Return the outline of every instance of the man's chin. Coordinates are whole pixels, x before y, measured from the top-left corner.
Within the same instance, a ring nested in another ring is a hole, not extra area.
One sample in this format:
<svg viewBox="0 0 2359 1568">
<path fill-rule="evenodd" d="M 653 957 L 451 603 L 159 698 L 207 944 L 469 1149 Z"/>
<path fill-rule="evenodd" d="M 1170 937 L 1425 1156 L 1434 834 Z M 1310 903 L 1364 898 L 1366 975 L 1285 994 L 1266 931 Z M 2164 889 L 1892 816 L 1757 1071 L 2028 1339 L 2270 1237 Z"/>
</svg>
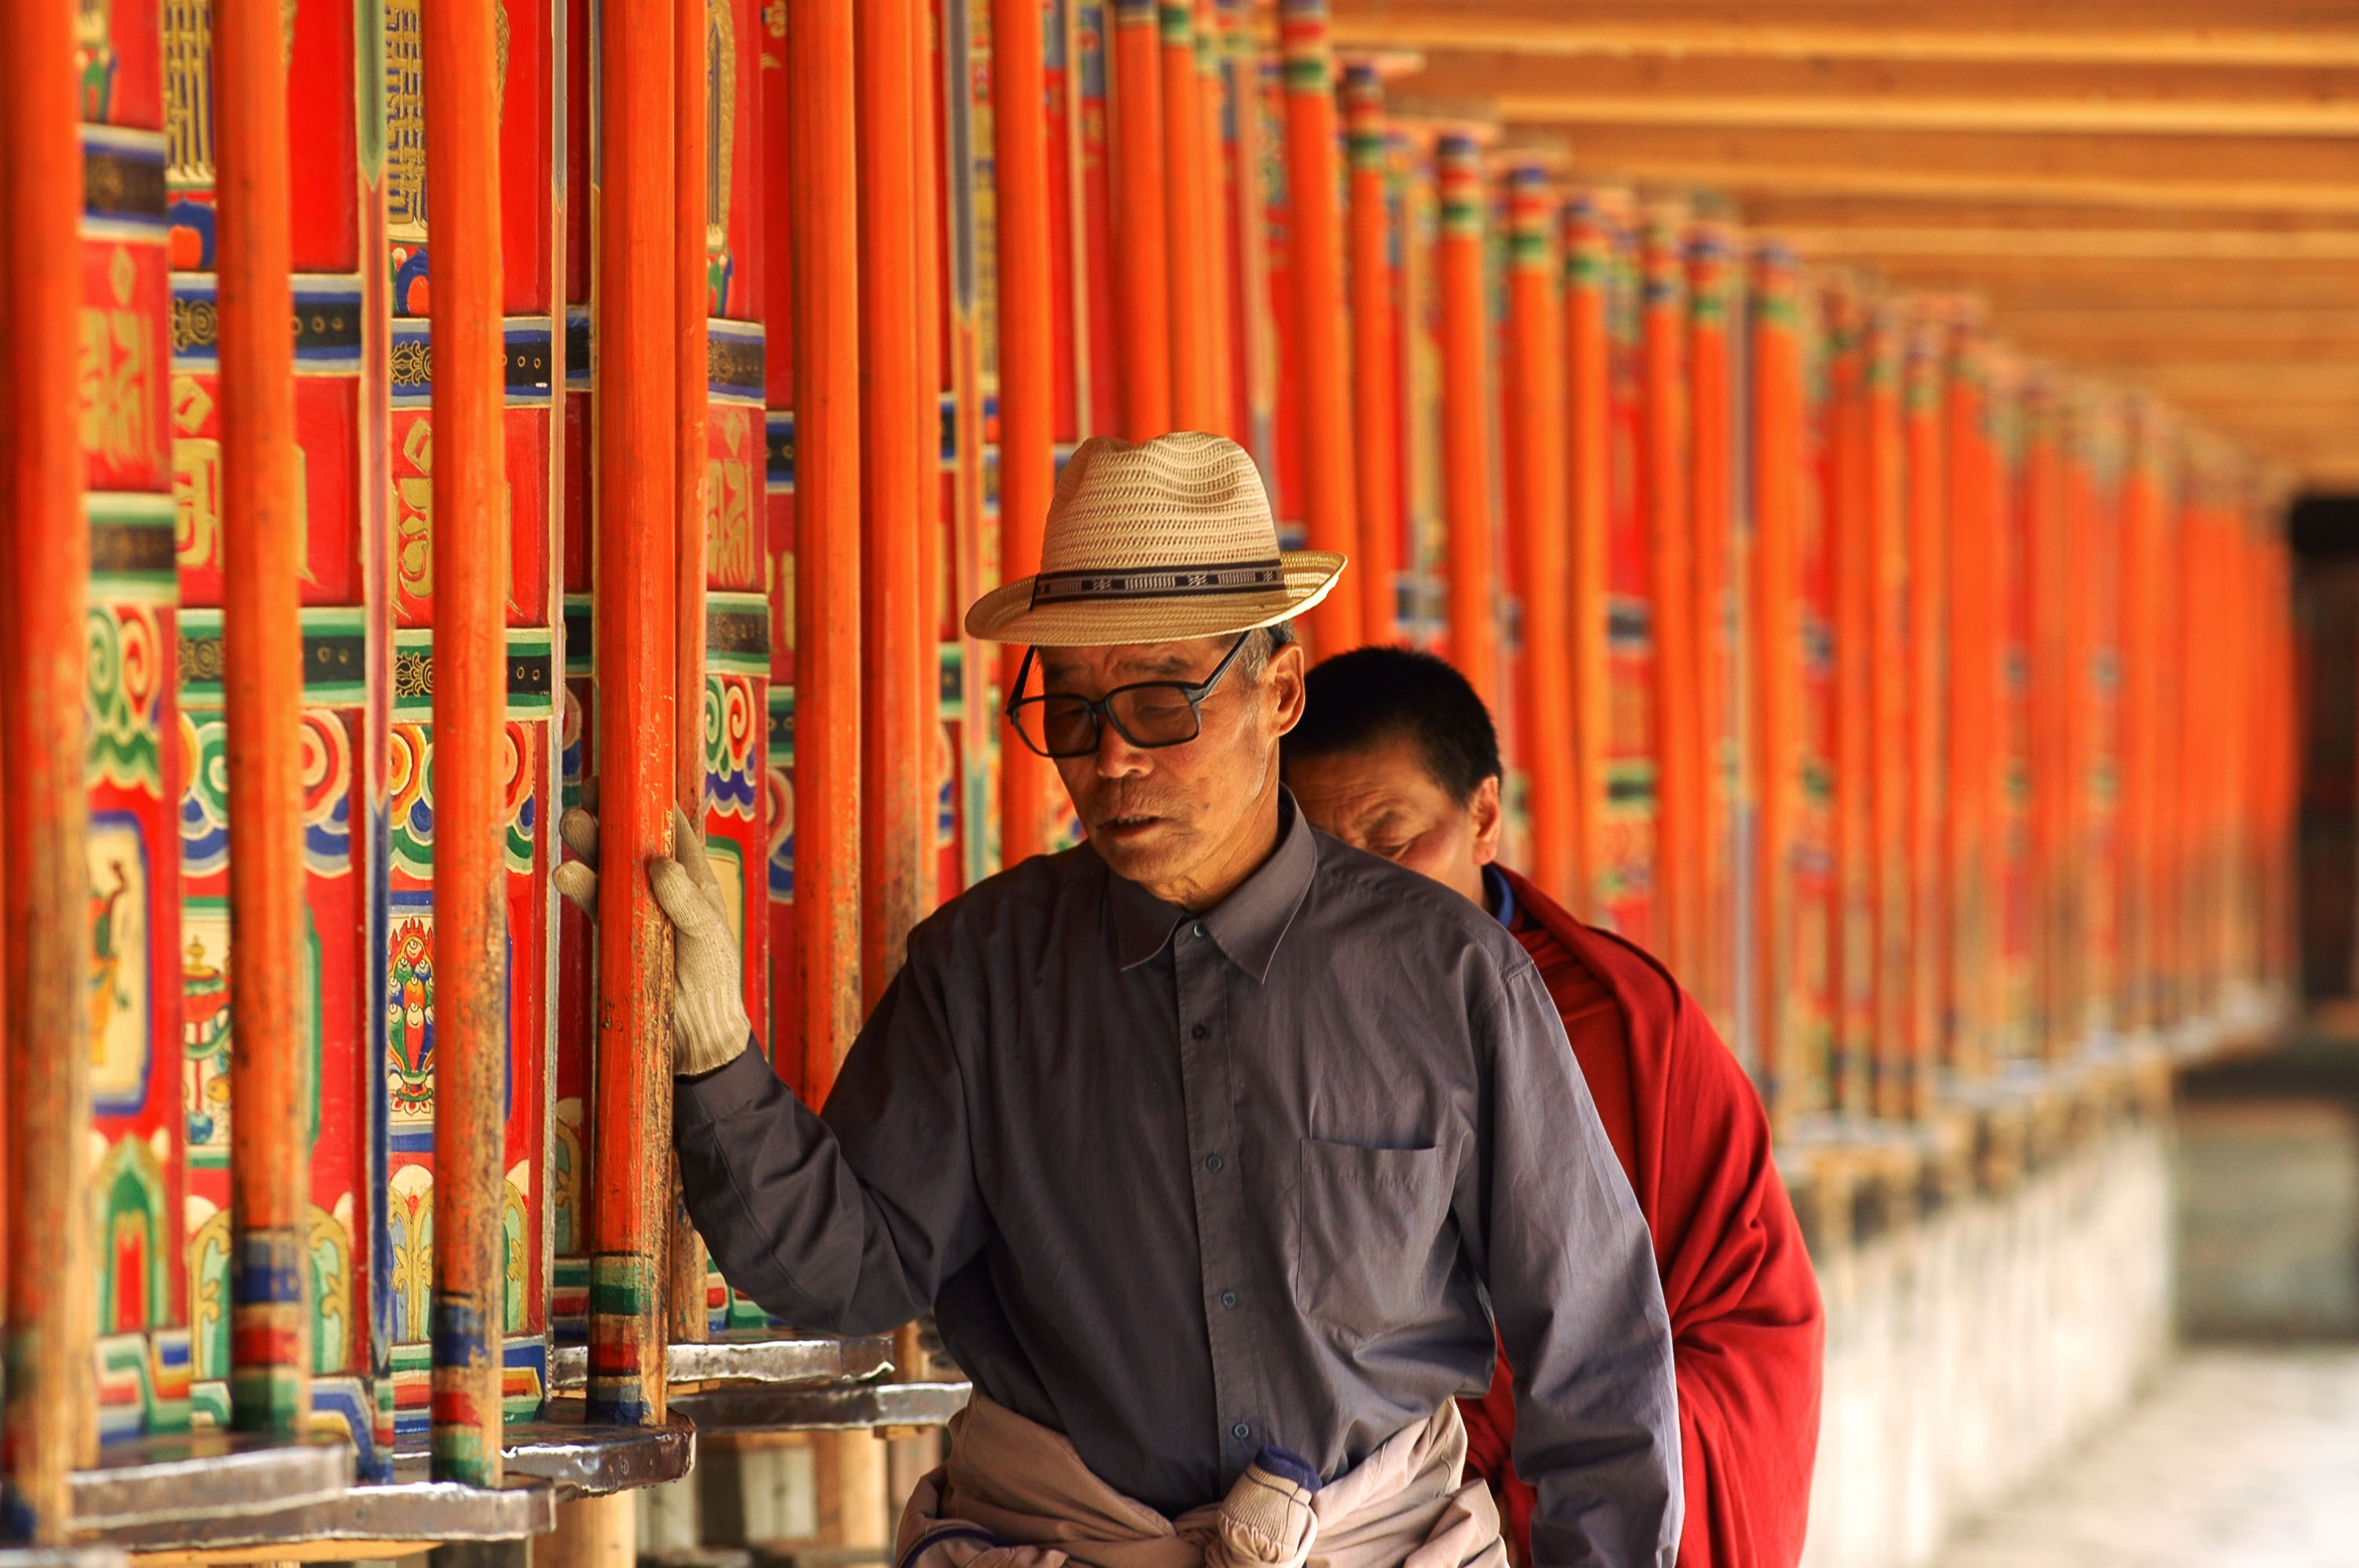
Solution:
<svg viewBox="0 0 2359 1568">
<path fill-rule="evenodd" d="M 1151 881 L 1179 858 L 1177 851 L 1184 836 L 1178 825 L 1166 818 L 1152 818 L 1142 821 L 1114 821 L 1092 827 L 1090 841 L 1111 869 L 1130 881 Z"/>
</svg>

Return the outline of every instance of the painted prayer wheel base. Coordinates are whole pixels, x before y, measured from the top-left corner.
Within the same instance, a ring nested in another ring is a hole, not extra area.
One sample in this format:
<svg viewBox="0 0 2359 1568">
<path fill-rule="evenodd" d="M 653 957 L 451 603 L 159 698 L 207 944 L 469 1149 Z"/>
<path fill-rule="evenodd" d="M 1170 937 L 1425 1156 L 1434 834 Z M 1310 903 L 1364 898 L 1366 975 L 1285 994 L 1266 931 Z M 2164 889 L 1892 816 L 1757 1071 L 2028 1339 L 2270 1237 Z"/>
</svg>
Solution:
<svg viewBox="0 0 2359 1568">
<path fill-rule="evenodd" d="M 480 1489 L 427 1480 L 425 1457 L 397 1459 L 395 1484 L 357 1487 L 329 1500 L 216 1519 L 160 1521 L 108 1532 L 107 1542 L 139 1552 L 190 1552 L 251 1548 L 256 1561 L 297 1555 L 277 1549 L 321 1541 L 395 1542 L 508 1540 L 543 1534 L 554 1527 L 559 1489 L 547 1480 L 518 1476 L 499 1490 Z"/>
<path fill-rule="evenodd" d="M 839 1431 L 894 1427 L 924 1427 L 942 1425 L 968 1403 L 973 1385 L 961 1381 L 860 1384 L 804 1389 L 756 1386 L 725 1389 L 680 1396 L 671 1403 L 673 1413 L 692 1420 L 701 1431 L 713 1434 L 751 1431 Z"/>
<path fill-rule="evenodd" d="M 708 1342 L 670 1344 L 667 1351 L 668 1379 L 675 1391 L 709 1382 L 743 1382 L 770 1385 L 802 1385 L 871 1379 L 892 1368 L 892 1339 L 884 1336 L 845 1337 L 753 1329 L 725 1330 Z M 586 1384 L 587 1348 L 580 1345 L 557 1347 L 550 1364 L 551 1390 L 560 1394 L 581 1392 Z"/>
<path fill-rule="evenodd" d="M 566 1498 L 603 1495 L 680 1479 L 695 1466 L 695 1428 L 677 1416 L 661 1424 L 636 1428 L 585 1425 L 580 1400 L 552 1400 L 544 1406 L 544 1420 L 507 1422 L 503 1459 L 509 1474 L 531 1476 L 558 1485 Z"/>
<path fill-rule="evenodd" d="M 288 1444 L 256 1435 L 220 1432 L 136 1439 L 103 1448 L 100 1466 L 74 1473 L 70 1483 L 76 1532 L 114 1532 L 141 1526 L 220 1519 L 332 1502 L 344 1495 L 354 1482 L 353 1451 L 342 1443 Z"/>
</svg>

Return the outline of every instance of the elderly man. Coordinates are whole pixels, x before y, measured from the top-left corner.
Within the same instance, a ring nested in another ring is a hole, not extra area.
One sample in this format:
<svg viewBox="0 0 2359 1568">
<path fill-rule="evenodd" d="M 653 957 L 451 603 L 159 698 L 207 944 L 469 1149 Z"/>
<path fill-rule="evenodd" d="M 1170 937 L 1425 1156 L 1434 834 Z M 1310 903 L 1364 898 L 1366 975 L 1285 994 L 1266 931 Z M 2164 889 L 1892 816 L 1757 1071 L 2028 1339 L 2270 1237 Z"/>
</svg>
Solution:
<svg viewBox="0 0 2359 1568">
<path fill-rule="evenodd" d="M 978 1393 L 955 1430 L 951 1461 L 913 1498 L 897 1561 L 954 1568 L 975 1558 L 1053 1568 L 1060 1552 L 1097 1568 L 1496 1566 L 1505 1557 L 1488 1490 L 1461 1477 L 1465 1438 L 1452 1397 L 1488 1377 L 1496 1336 L 1515 1359 L 1524 1417 L 1516 1456 L 1538 1490 L 1533 1550 L 1548 1564 L 1664 1564 L 1678 1536 L 1680 1495 L 1668 1328 L 1644 1228 L 1530 959 L 1496 923 L 1432 882 L 1314 835 L 1278 783 L 1278 739 L 1302 713 L 1302 658 L 1285 624 L 1333 587 L 1341 557 L 1279 551 L 1260 479 L 1233 442 L 1183 433 L 1136 445 L 1093 438 L 1070 459 L 1047 520 L 1040 573 L 987 593 L 966 616 L 971 635 L 1030 646 L 1006 711 L 1019 742 L 1054 759 L 1088 842 L 1019 864 L 951 902 L 912 933 L 908 957 L 814 1115 L 748 1050 L 731 943 L 694 848 L 650 869 L 679 936 L 677 1142 L 690 1212 L 732 1283 L 790 1322 L 846 1332 L 878 1332 L 929 1310 Z"/>
<path fill-rule="evenodd" d="M 1533 957 L 1649 1227 L 1673 1328 L 1686 1504 L 1680 1568 L 1790 1568 L 1801 1552 L 1817 1427 L 1822 1328 L 1819 1294 L 1795 1218 L 1769 1155 L 1767 1122 L 1750 1082 L 1701 1011 L 1655 961 L 1618 937 L 1582 925 L 1527 881 L 1495 864 L 1501 825 L 1499 747 L 1488 711 L 1460 673 L 1430 654 L 1367 647 L 1323 662 L 1307 676 L 1307 718 L 1283 742 L 1283 773 L 1305 814 L 1319 829 L 1429 876 L 1491 912 Z M 1476 1468 L 1497 1487 L 1516 1534 L 1531 1519 L 1535 1495 L 1521 1468 L 1519 1403 L 1505 1373 L 1516 1356 L 1509 1343 L 1489 1395 L 1465 1406 Z"/>
</svg>

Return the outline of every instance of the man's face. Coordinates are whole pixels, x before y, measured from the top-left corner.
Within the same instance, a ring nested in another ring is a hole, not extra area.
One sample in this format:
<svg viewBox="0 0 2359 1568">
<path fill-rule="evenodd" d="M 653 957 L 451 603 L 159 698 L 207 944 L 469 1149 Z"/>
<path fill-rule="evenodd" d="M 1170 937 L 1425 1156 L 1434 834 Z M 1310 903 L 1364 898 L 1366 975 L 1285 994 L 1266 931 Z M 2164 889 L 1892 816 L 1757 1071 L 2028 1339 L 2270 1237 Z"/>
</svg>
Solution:
<svg viewBox="0 0 2359 1568">
<path fill-rule="evenodd" d="M 1102 723 L 1096 752 L 1054 760 L 1079 817 L 1097 852 L 1114 871 L 1182 907 L 1204 909 L 1250 871 L 1266 851 L 1265 818 L 1275 796 L 1278 739 L 1295 725 L 1302 711 L 1302 657 L 1298 645 L 1278 649 L 1257 681 L 1247 676 L 1242 654 L 1201 705 L 1201 730 L 1195 740 L 1168 747 L 1134 747 L 1109 723 Z M 1237 641 L 1224 637 L 1092 648 L 1042 648 L 1039 653 L 1044 691 L 1100 698 L 1119 687 L 1147 681 L 1201 682 Z"/>
<path fill-rule="evenodd" d="M 1294 759 L 1286 768 L 1286 781 L 1311 825 L 1342 841 L 1425 874 L 1488 906 L 1481 869 L 1495 859 L 1502 823 L 1496 776 L 1484 780 L 1470 801 L 1461 802 L 1432 775 L 1410 736 L 1385 736 L 1362 748 Z"/>
</svg>

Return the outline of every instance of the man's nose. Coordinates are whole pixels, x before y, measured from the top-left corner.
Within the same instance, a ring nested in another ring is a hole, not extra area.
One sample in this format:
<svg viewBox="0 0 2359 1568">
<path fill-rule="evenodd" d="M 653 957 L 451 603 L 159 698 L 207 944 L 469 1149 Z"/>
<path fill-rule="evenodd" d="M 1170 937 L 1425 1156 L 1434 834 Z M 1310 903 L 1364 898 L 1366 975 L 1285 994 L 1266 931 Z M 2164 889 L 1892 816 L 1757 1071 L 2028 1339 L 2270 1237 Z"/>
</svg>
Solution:
<svg viewBox="0 0 2359 1568">
<path fill-rule="evenodd" d="M 1099 745 L 1095 754 L 1094 769 L 1099 776 L 1111 779 L 1142 774 L 1152 766 L 1146 752 L 1126 740 L 1109 719 L 1099 723 Z"/>
</svg>

